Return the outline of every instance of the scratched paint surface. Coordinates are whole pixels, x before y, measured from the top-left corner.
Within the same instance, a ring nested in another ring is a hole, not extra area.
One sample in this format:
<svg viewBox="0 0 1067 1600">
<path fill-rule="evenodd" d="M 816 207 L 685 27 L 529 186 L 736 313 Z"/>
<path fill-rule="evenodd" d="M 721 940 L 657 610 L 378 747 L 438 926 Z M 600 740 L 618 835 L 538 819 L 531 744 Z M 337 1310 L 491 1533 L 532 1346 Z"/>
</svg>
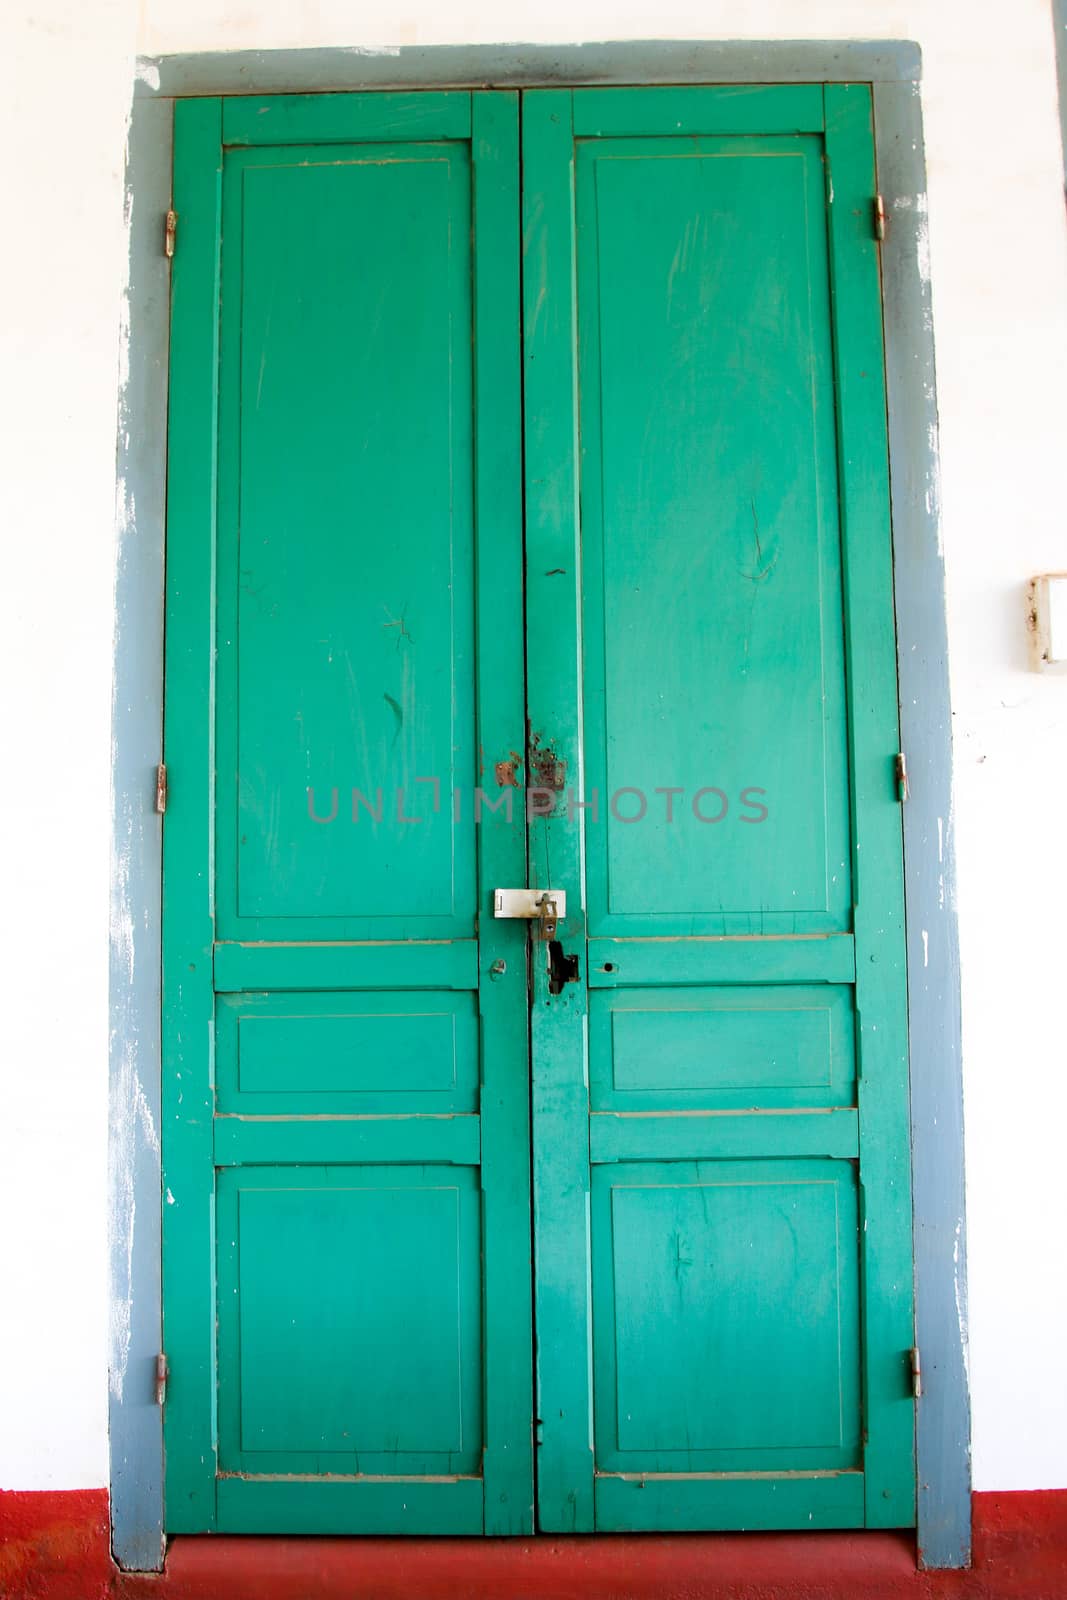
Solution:
<svg viewBox="0 0 1067 1600">
<path fill-rule="evenodd" d="M 470 245 L 470 175 L 466 145 L 458 145 L 315 149 L 239 153 L 228 161 L 225 192 L 219 577 L 219 802 L 220 921 L 224 930 L 251 936 L 248 919 L 344 919 L 349 932 L 471 930 L 475 905 L 472 807 L 457 825 L 450 801 L 456 783 L 470 784 L 474 766 Z"/>
<path fill-rule="evenodd" d="M 850 902 L 841 593 L 822 140 L 814 136 L 589 141 L 578 152 L 578 218 L 587 782 L 606 797 L 636 786 L 650 803 L 638 824 L 636 796 L 605 807 L 602 827 L 589 830 L 590 932 L 796 932 L 847 928 Z"/>
</svg>

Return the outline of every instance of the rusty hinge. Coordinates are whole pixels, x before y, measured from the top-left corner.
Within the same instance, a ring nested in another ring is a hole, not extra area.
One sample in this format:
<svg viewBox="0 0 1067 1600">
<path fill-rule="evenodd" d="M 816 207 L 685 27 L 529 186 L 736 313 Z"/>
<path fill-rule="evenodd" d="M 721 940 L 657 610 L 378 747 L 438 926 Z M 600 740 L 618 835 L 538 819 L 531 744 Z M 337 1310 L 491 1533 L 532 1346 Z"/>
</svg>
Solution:
<svg viewBox="0 0 1067 1600">
<path fill-rule="evenodd" d="M 157 813 L 161 815 L 165 813 L 167 804 L 168 792 L 168 779 L 167 768 L 164 763 L 160 763 L 156 770 L 156 789 L 155 808 Z"/>
<path fill-rule="evenodd" d="M 169 1367 L 165 1353 L 159 1353 L 156 1358 L 155 1367 L 155 1403 L 160 1407 L 164 1406 L 166 1399 L 166 1391 L 169 1374 Z"/>
<path fill-rule="evenodd" d="M 895 759 L 895 774 L 898 796 L 901 803 L 906 802 L 910 795 L 910 788 L 905 753 L 899 752 Z"/>
<path fill-rule="evenodd" d="M 166 214 L 164 236 L 164 253 L 167 258 L 173 258 L 175 253 L 176 233 L 178 217 L 176 211 L 169 209 Z"/>
<path fill-rule="evenodd" d="M 922 1395 L 922 1380 L 920 1354 L 919 1347 L 915 1346 L 910 1350 L 910 1365 L 912 1392 L 914 1399 L 918 1400 Z"/>
<path fill-rule="evenodd" d="M 887 219 L 884 198 L 880 193 L 874 197 L 873 210 L 874 237 L 881 242 L 886 237 Z"/>
</svg>

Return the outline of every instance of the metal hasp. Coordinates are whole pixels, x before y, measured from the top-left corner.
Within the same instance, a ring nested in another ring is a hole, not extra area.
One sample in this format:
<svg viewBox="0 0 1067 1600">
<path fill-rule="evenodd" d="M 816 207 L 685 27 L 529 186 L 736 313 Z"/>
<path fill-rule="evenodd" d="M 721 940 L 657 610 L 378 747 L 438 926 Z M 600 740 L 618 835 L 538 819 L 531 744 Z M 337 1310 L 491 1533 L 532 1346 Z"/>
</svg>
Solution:
<svg viewBox="0 0 1067 1600">
<path fill-rule="evenodd" d="M 566 917 L 566 891 L 551 889 L 498 889 L 494 890 L 494 916 L 498 918 L 515 918 L 537 920 L 540 924 L 540 936 L 545 939 L 555 939 L 559 920 Z"/>
</svg>

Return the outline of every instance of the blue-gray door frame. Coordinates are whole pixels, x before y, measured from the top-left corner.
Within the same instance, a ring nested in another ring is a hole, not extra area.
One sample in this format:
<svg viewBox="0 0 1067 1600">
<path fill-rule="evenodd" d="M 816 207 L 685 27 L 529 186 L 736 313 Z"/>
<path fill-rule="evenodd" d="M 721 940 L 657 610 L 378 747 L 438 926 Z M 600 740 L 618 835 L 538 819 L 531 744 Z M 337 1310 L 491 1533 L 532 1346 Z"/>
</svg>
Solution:
<svg viewBox="0 0 1067 1600">
<path fill-rule="evenodd" d="M 966 1302 L 959 994 L 951 798 L 951 738 L 943 569 L 939 540 L 937 421 L 929 280 L 925 268 L 925 179 L 917 45 L 903 42 L 631 42 L 574 46 L 450 46 L 379 52 L 333 49 L 179 55 L 138 62 L 127 157 L 126 196 L 130 233 L 127 374 L 120 401 L 118 456 L 120 531 L 116 595 L 110 1124 L 112 1350 L 110 1378 L 111 1506 L 114 1556 L 128 1570 L 160 1570 L 164 1549 L 162 1415 L 154 1400 L 155 1362 L 161 1347 L 160 1236 L 160 938 L 161 830 L 154 803 L 162 724 L 164 513 L 169 283 L 162 228 L 170 201 L 173 100 L 198 95 L 444 86 L 530 86 L 560 84 L 867 82 L 873 86 L 878 174 L 889 218 L 882 255 L 902 736 L 912 785 L 904 822 L 908 942 L 917 1330 L 925 1383 L 917 1414 L 919 1561 L 925 1567 L 959 1567 L 970 1560 L 970 1423 L 965 1344 Z"/>
<path fill-rule="evenodd" d="M 1052 12 L 1058 80 L 1060 117 L 1064 167 L 1065 191 L 1067 193 L 1067 0 L 1053 0 Z"/>
</svg>

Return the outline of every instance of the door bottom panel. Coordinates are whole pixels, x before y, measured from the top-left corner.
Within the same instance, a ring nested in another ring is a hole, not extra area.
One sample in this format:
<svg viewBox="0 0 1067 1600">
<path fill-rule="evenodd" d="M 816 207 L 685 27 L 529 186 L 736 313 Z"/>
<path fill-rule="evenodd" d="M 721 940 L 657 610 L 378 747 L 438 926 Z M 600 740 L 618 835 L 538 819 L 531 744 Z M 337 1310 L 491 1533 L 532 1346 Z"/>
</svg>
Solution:
<svg viewBox="0 0 1067 1600">
<path fill-rule="evenodd" d="M 220 1477 L 217 1483 L 219 1533 L 263 1534 L 294 1533 L 305 1535 L 480 1535 L 484 1532 L 483 1485 L 481 1477 L 460 1477 L 435 1481 L 392 1479 L 346 1479 L 305 1481 L 295 1478 Z"/>
<path fill-rule="evenodd" d="M 597 1532 L 670 1532 L 858 1528 L 864 1525 L 864 1473 L 857 1471 L 820 1474 L 801 1473 L 679 1477 L 598 1474 L 594 1485 Z"/>
</svg>

